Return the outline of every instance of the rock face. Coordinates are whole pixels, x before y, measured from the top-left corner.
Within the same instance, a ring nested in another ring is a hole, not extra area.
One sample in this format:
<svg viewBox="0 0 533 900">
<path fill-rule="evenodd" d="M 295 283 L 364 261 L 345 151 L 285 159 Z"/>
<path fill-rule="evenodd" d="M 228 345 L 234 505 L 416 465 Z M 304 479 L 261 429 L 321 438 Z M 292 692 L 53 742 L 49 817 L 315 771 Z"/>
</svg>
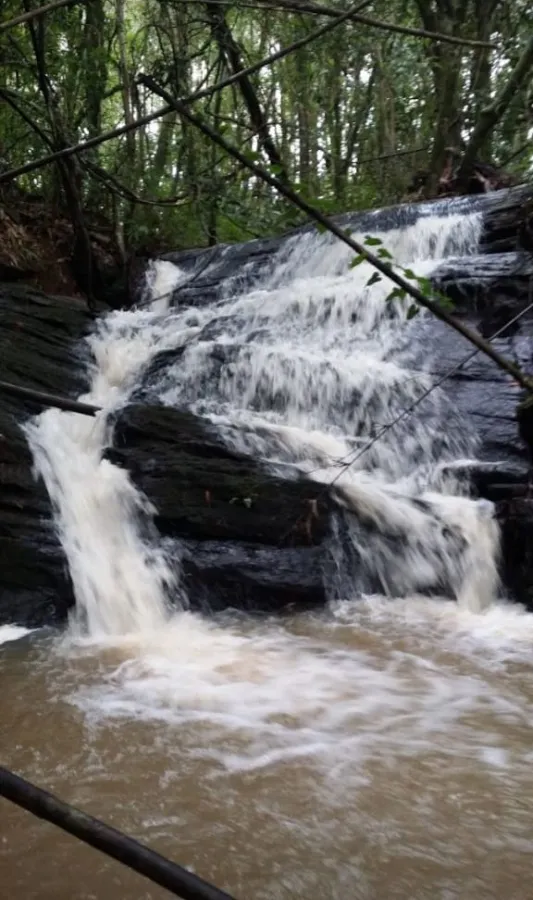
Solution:
<svg viewBox="0 0 533 900">
<path fill-rule="evenodd" d="M 268 472 L 252 458 L 232 451 L 206 422 L 191 414 L 157 406 L 150 396 L 150 380 L 180 352 L 155 357 L 130 405 L 116 416 L 113 445 L 105 452 L 110 460 L 125 467 L 156 509 L 155 525 L 162 539 L 170 543 L 179 538 L 184 584 L 194 602 L 216 610 L 231 605 L 246 609 L 278 610 L 292 603 L 311 605 L 321 604 L 334 567 L 329 548 L 335 499 L 310 480 Z M 474 348 L 439 321 L 413 320 L 436 377 L 455 369 L 445 382 L 459 412 L 478 425 L 480 465 L 463 467 L 479 495 L 495 501 L 502 526 L 502 577 L 515 597 L 533 606 L 533 499 L 529 499 L 529 476 L 533 435 L 533 414 L 522 410 L 519 430 L 515 410 L 521 396 L 516 384 L 479 353 L 463 363 Z M 52 523 L 50 503 L 44 485 L 33 477 L 31 456 L 21 426 L 40 409 L 0 392 L 0 621 L 39 626 L 63 620 L 73 599 L 66 563 Z M 520 247 L 521 209 L 532 189 L 518 188 L 504 193 L 447 202 L 446 211 L 482 208 L 486 225 L 482 243 L 483 255 L 448 261 L 432 276 L 439 287 L 453 297 L 457 312 L 489 337 L 529 305 L 533 257 Z M 43 295 L 22 285 L 0 285 L 0 379 L 74 398 L 86 388 L 81 339 L 91 323 L 81 303 Z M 169 255 L 188 276 L 174 295 L 177 303 L 201 304 L 213 299 L 220 283 L 230 279 L 235 292 L 247 284 L 252 273 L 268 270 L 280 239 Z M 529 311 L 494 340 L 498 349 L 528 371 L 533 371 L 533 316 Z M 414 204 L 357 218 L 360 230 L 408 224 L 422 213 Z M 440 211 L 441 203 L 424 205 L 422 215 Z"/>
<path fill-rule="evenodd" d="M 193 602 L 214 609 L 230 606 L 248 609 L 279 609 L 293 602 L 314 605 L 325 601 L 324 572 L 330 563 L 327 542 L 330 532 L 330 513 L 336 506 L 316 482 L 304 478 L 292 479 L 278 477 L 266 471 L 251 458 L 229 450 L 208 424 L 192 414 L 160 406 L 136 405 L 127 407 L 118 417 L 114 431 L 114 448 L 107 451 L 107 458 L 128 469 L 135 483 L 156 507 L 155 525 L 162 538 L 179 538 L 187 591 Z"/>
<path fill-rule="evenodd" d="M 49 624 L 63 619 L 72 600 L 72 591 L 64 557 L 52 524 L 51 507 L 44 484 L 34 478 L 32 459 L 22 428 L 24 422 L 40 409 L 0 393 L 0 622 L 15 622 L 31 626 Z M 89 323 L 89 319 L 81 304 L 61 298 L 52 298 L 20 285 L 0 286 L 0 378 L 37 390 L 76 396 L 84 387 L 78 342 Z"/>
<path fill-rule="evenodd" d="M 533 536 L 533 500 L 529 501 L 530 463 L 533 435 L 517 428 L 516 407 L 521 397 L 519 386 L 482 354 L 472 354 L 473 348 L 465 339 L 437 320 L 415 321 L 419 341 L 432 361 L 431 370 L 436 379 L 448 374 L 444 384 L 463 420 L 474 424 L 480 438 L 477 455 L 481 463 L 474 468 L 466 464 L 463 471 L 479 496 L 495 502 L 502 533 L 502 580 L 514 598 L 533 606 L 533 567 L 528 547 Z M 455 313 L 481 332 L 503 355 L 515 361 L 525 372 L 533 372 L 533 310 L 529 310 L 533 272 L 533 258 L 530 241 L 533 190 L 529 185 L 452 201 L 405 205 L 358 216 L 348 215 L 337 218 L 342 227 L 356 226 L 359 233 L 409 226 L 421 216 L 481 211 L 484 219 L 479 255 L 446 260 L 432 276 L 433 283 L 454 301 Z M 174 293 L 173 303 L 199 305 L 211 302 L 224 282 L 231 293 L 238 293 L 256 277 L 270 271 L 273 256 L 281 249 L 282 239 L 254 241 L 236 246 L 169 254 L 165 257 L 179 266 L 186 275 Z M 162 355 L 154 360 L 154 369 L 164 369 L 172 360 Z M 147 372 L 145 382 L 148 389 L 152 373 Z M 311 228 L 300 229 L 302 235 Z M 508 324 L 517 315 L 521 318 Z"/>
</svg>

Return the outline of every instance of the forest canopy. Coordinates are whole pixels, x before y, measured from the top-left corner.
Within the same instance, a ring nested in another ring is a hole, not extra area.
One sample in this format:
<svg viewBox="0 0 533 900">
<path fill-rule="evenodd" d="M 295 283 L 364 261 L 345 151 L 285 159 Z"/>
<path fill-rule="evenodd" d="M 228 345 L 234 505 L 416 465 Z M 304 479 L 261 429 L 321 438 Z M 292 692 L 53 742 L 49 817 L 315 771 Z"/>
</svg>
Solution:
<svg viewBox="0 0 533 900">
<path fill-rule="evenodd" d="M 270 187 L 219 148 L 174 109 L 145 122 L 165 105 L 145 84 L 151 79 L 176 99 L 204 92 L 190 107 L 215 130 L 326 213 L 387 205 L 404 198 L 418 173 L 425 172 L 434 188 L 451 146 L 465 161 L 488 161 L 524 180 L 533 166 L 533 10 L 528 0 L 380 0 L 359 3 L 286 0 L 70 0 L 38 16 L 25 16 L 39 6 L 38 0 L 3 0 L 0 33 L 0 158 L 4 173 L 126 125 L 145 123 L 88 149 L 22 175 L 2 187 L 39 199 L 71 216 L 77 240 L 83 242 L 84 215 L 111 225 L 124 248 L 200 246 L 282 232 L 302 220 L 297 211 Z M 285 49 L 284 57 L 238 78 L 240 72 Z M 232 77 L 232 83 L 221 90 L 207 90 Z"/>
</svg>

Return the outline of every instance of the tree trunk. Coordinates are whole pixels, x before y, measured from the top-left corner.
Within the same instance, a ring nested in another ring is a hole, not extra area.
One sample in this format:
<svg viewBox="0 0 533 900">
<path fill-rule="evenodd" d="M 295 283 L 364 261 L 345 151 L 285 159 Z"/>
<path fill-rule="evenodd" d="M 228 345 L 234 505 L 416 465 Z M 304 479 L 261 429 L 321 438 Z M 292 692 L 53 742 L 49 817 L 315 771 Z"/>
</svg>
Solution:
<svg viewBox="0 0 533 900">
<path fill-rule="evenodd" d="M 531 36 L 507 82 L 503 88 L 490 104 L 482 110 L 467 146 L 459 172 L 459 177 L 467 178 L 478 156 L 485 146 L 495 128 L 504 116 L 509 104 L 515 95 L 521 88 L 533 70 L 533 36 Z"/>
<path fill-rule="evenodd" d="M 283 180 L 288 180 L 280 153 L 271 136 L 265 115 L 260 103 L 256 92 L 249 77 L 244 75 L 238 80 L 241 92 L 252 123 L 256 131 L 260 147 L 263 149 L 269 160 L 271 165 L 276 167 L 278 176 Z M 217 3 L 206 2 L 206 6 L 214 37 L 227 64 L 230 73 L 235 74 L 244 68 L 242 60 L 241 49 L 235 40 L 226 20 L 224 8 Z"/>
</svg>

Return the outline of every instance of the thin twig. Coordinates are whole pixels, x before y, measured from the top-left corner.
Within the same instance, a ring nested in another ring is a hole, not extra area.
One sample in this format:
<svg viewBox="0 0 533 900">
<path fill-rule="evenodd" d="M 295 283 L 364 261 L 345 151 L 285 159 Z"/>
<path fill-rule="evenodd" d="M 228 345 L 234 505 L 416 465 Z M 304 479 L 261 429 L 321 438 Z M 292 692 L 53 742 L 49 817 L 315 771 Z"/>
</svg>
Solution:
<svg viewBox="0 0 533 900">
<path fill-rule="evenodd" d="M 516 150 L 504 159 L 499 165 L 501 169 L 505 169 L 510 163 L 529 149 L 533 153 L 533 148 L 531 140 L 528 140 Z"/>
<path fill-rule="evenodd" d="M 185 193 L 168 198 L 164 198 L 159 200 L 153 200 L 142 198 L 112 175 L 100 167 L 84 159 L 81 164 L 88 174 L 106 185 L 107 189 L 124 199 L 136 204 L 154 207 L 161 207 L 165 208 L 174 207 L 181 205 L 186 201 L 189 195 Z"/>
<path fill-rule="evenodd" d="M 419 153 L 426 152 L 429 150 L 429 145 L 427 145 L 418 148 L 396 151 L 372 157 L 368 157 L 356 160 L 356 165 L 358 165 L 381 161 L 393 158 L 411 155 L 415 155 Z"/>
<path fill-rule="evenodd" d="M 45 145 L 50 149 L 53 149 L 52 139 L 45 133 L 37 123 L 33 121 L 29 115 L 18 104 L 9 91 L 0 88 L 0 96 L 31 128 L 40 138 Z"/>
<path fill-rule="evenodd" d="M 341 471 L 328 483 L 328 487 L 333 486 L 344 472 L 348 470 L 351 466 L 389 431 L 408 415 L 434 391 L 441 386 L 449 378 L 455 374 L 476 356 L 480 352 L 480 348 L 476 348 L 458 363 L 448 370 L 438 379 L 434 382 L 411 404 L 403 410 L 391 421 L 384 426 L 364 447 L 360 449 L 352 459 L 348 461 L 348 457 L 340 461 L 342 465 Z M 512 318 L 491 335 L 488 341 L 492 341 L 523 316 L 533 309 L 533 302 Z"/>
<path fill-rule="evenodd" d="M 437 389 L 449 378 L 461 369 L 479 353 L 480 349 L 476 348 L 467 355 L 428 387 L 414 402 L 400 412 L 394 419 L 389 422 L 361 448 L 351 453 L 334 463 L 329 464 L 328 468 L 340 467 L 340 471 L 328 482 L 323 482 L 321 488 L 314 499 L 317 501 L 327 494 L 343 475 L 388 432 L 394 428 Z M 527 307 L 518 313 L 492 334 L 489 340 L 494 340 L 509 327 L 533 309 L 533 303 L 530 303 Z M 304 518 L 300 515 L 287 531 L 282 534 L 278 544 L 283 544 L 287 538 Z M 305 474 L 308 478 L 325 467 L 321 466 L 317 468 L 306 471 Z"/>
</svg>

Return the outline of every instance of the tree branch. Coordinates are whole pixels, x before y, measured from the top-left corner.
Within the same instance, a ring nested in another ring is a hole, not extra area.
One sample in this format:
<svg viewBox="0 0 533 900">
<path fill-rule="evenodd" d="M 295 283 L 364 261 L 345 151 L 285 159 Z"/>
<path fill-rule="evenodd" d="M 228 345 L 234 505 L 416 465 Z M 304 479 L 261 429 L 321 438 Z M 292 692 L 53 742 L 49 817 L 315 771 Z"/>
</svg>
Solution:
<svg viewBox="0 0 533 900">
<path fill-rule="evenodd" d="M 84 169 L 93 177 L 104 183 L 109 190 L 124 199 L 140 205 L 159 207 L 174 207 L 180 204 L 187 199 L 188 194 L 182 194 L 169 198 L 157 200 L 144 199 L 99 166 L 85 159 L 81 164 Z"/>
<path fill-rule="evenodd" d="M 480 114 L 469 141 L 459 171 L 459 177 L 467 176 L 475 162 L 478 154 L 492 131 L 504 115 L 511 100 L 523 84 L 533 68 L 533 35 L 524 49 L 518 62 L 504 87 L 489 106 L 482 110 Z"/>
<path fill-rule="evenodd" d="M 53 0 L 55 1 L 41 7 L 28 11 L 6 22 L 0 24 L 0 33 L 16 26 L 22 24 L 60 8 L 68 6 L 87 3 L 90 0 Z"/>
<path fill-rule="evenodd" d="M 353 12 L 348 18 L 355 22 L 384 30 L 407 35 L 424 38 L 435 41 L 473 47 L 482 47 L 495 48 L 494 44 L 449 35 L 432 30 L 419 29 L 385 22 L 369 17 L 360 15 Z M 242 2 L 235 3 L 231 0 L 211 0 L 218 5 L 225 6 L 241 6 L 258 9 L 264 6 L 268 9 L 273 9 L 277 8 L 299 13 L 308 13 L 333 17 L 339 17 L 344 15 L 343 11 L 332 6 L 326 6 L 310 2 L 299 2 L 299 0 L 258 0 L 254 3 Z M 179 2 L 190 4 L 201 2 L 201 0 L 179 0 Z"/>
<path fill-rule="evenodd" d="M 34 122 L 31 118 L 18 104 L 8 90 L 0 88 L 0 96 L 30 127 L 41 139 L 48 148 L 53 150 L 53 142 L 50 136 L 45 133 L 36 122 Z"/>
<path fill-rule="evenodd" d="M 244 67 L 242 63 L 241 50 L 230 29 L 227 22 L 224 9 L 218 4 L 207 0 L 206 6 L 211 25 L 213 35 L 218 44 L 222 58 L 225 60 L 232 74 L 239 74 L 239 84 L 244 102 L 246 106 L 260 145 L 268 157 L 271 164 L 278 166 L 282 180 L 287 180 L 287 174 L 279 151 L 271 135 L 266 118 L 253 85 L 249 77 L 243 73 Z"/>
<path fill-rule="evenodd" d="M 207 88 L 202 89 L 182 99 L 182 103 L 189 104 L 208 97 L 221 90 L 238 82 L 243 76 L 252 74 L 278 61 L 325 34 L 331 31 L 352 15 L 354 9 L 360 9 L 359 5 L 352 8 L 337 18 L 284 48 L 258 62 L 247 67 Z M 10 171 L 0 174 L 0 184 L 8 182 L 22 175 L 39 169 L 58 160 L 86 151 L 107 141 L 148 124 L 164 116 L 174 108 L 173 106 L 164 106 L 160 110 L 134 121 L 128 125 L 121 126 L 89 140 L 61 150 L 37 161 L 31 162 Z"/>
</svg>

